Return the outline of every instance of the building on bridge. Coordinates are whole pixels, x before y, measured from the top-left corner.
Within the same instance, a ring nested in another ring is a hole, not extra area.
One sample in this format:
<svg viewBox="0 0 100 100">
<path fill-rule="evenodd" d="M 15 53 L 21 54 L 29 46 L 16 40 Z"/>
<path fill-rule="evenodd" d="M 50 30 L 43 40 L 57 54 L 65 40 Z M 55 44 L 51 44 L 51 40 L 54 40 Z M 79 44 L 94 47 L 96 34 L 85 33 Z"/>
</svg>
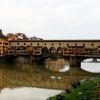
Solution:
<svg viewBox="0 0 100 100">
<path fill-rule="evenodd" d="M 11 49 L 9 49 L 9 54 L 20 54 L 18 55 L 22 54 L 25 55 L 29 54 L 34 55 L 41 55 L 45 53 L 46 55 L 46 53 L 53 54 L 62 54 L 64 56 L 74 56 L 89 55 L 94 54 L 92 55 L 99 54 L 100 52 L 100 40 L 33 40 L 35 41 L 27 40 L 19 40 L 21 41 L 15 40 L 17 41 L 8 41 L 9 43 L 9 47 L 10 45 Z"/>
</svg>

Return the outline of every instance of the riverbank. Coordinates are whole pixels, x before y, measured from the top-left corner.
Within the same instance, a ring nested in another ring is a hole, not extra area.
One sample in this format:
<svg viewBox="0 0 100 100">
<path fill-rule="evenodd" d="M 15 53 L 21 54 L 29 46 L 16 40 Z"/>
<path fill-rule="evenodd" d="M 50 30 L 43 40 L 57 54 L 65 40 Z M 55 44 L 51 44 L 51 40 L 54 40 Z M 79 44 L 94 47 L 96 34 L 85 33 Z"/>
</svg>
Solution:
<svg viewBox="0 0 100 100">
<path fill-rule="evenodd" d="M 92 78 L 88 80 L 81 80 L 80 84 L 76 83 L 78 84 L 73 84 L 75 85 L 71 87 L 73 88 L 67 89 L 66 89 L 61 93 L 53 97 L 50 97 L 49 100 L 77 100 L 78 97 L 78 100 L 100 100 L 100 76 L 98 77 Z"/>
</svg>

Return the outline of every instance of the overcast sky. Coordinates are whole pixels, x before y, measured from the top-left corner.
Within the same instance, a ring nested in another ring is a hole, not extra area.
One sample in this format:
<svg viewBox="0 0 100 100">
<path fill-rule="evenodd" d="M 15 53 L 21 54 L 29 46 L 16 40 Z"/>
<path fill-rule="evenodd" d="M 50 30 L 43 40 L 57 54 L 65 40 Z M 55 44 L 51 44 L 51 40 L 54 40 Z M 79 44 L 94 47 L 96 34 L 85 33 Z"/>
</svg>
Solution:
<svg viewBox="0 0 100 100">
<path fill-rule="evenodd" d="M 100 0 L 0 0 L 0 27 L 6 35 L 8 33 L 13 33 L 22 32 L 26 34 L 28 36 L 37 36 L 46 39 L 70 39 L 68 38 L 75 39 L 100 39 Z"/>
</svg>

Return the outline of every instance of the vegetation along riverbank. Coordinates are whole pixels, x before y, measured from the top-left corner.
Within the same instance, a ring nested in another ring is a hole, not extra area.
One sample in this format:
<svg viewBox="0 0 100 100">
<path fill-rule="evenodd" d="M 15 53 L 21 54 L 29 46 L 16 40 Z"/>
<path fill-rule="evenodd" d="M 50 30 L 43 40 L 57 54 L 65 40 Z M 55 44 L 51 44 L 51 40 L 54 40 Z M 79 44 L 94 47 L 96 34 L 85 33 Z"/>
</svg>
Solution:
<svg viewBox="0 0 100 100">
<path fill-rule="evenodd" d="M 62 93 L 55 95 L 57 96 L 51 97 L 47 100 L 100 100 L 100 76 L 98 77 L 94 77 L 90 79 L 86 80 L 80 80 L 82 81 L 73 82 L 71 85 L 73 86 L 69 89 L 70 88 L 66 88 Z"/>
</svg>

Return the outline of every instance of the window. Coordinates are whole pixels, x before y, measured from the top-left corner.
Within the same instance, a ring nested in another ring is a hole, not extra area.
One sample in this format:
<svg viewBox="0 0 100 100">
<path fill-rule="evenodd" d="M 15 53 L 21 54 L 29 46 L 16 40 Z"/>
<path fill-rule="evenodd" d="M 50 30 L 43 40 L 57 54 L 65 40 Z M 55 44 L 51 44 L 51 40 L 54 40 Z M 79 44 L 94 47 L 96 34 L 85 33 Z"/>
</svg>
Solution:
<svg viewBox="0 0 100 100">
<path fill-rule="evenodd" d="M 44 45 L 46 46 L 46 42 Z"/>
<path fill-rule="evenodd" d="M 75 43 L 75 46 L 77 46 L 77 43 Z"/>
<path fill-rule="evenodd" d="M 83 43 L 83 46 L 85 46 L 85 43 Z"/>
<path fill-rule="evenodd" d="M 32 43 L 29 44 L 32 45 Z"/>
<path fill-rule="evenodd" d="M 26 43 L 23 44 L 26 45 Z"/>
<path fill-rule="evenodd" d="M 93 42 L 92 44 L 91 42 L 91 46 L 94 46 Z"/>
<path fill-rule="evenodd" d="M 11 45 L 11 43 L 8 44 Z"/>
<path fill-rule="evenodd" d="M 66 45 L 69 46 L 69 44 Z"/>
<path fill-rule="evenodd" d="M 39 46 L 39 43 L 36 44 Z"/>
<path fill-rule="evenodd" d="M 52 43 L 52 47 L 54 44 L 55 43 Z"/>
<path fill-rule="evenodd" d="M 19 45 L 19 43 L 16 44 Z"/>
<path fill-rule="evenodd" d="M 8 45 L 8 43 L 5 44 Z"/>
<path fill-rule="evenodd" d="M 59 46 L 61 46 L 61 43 L 59 43 Z"/>
</svg>

